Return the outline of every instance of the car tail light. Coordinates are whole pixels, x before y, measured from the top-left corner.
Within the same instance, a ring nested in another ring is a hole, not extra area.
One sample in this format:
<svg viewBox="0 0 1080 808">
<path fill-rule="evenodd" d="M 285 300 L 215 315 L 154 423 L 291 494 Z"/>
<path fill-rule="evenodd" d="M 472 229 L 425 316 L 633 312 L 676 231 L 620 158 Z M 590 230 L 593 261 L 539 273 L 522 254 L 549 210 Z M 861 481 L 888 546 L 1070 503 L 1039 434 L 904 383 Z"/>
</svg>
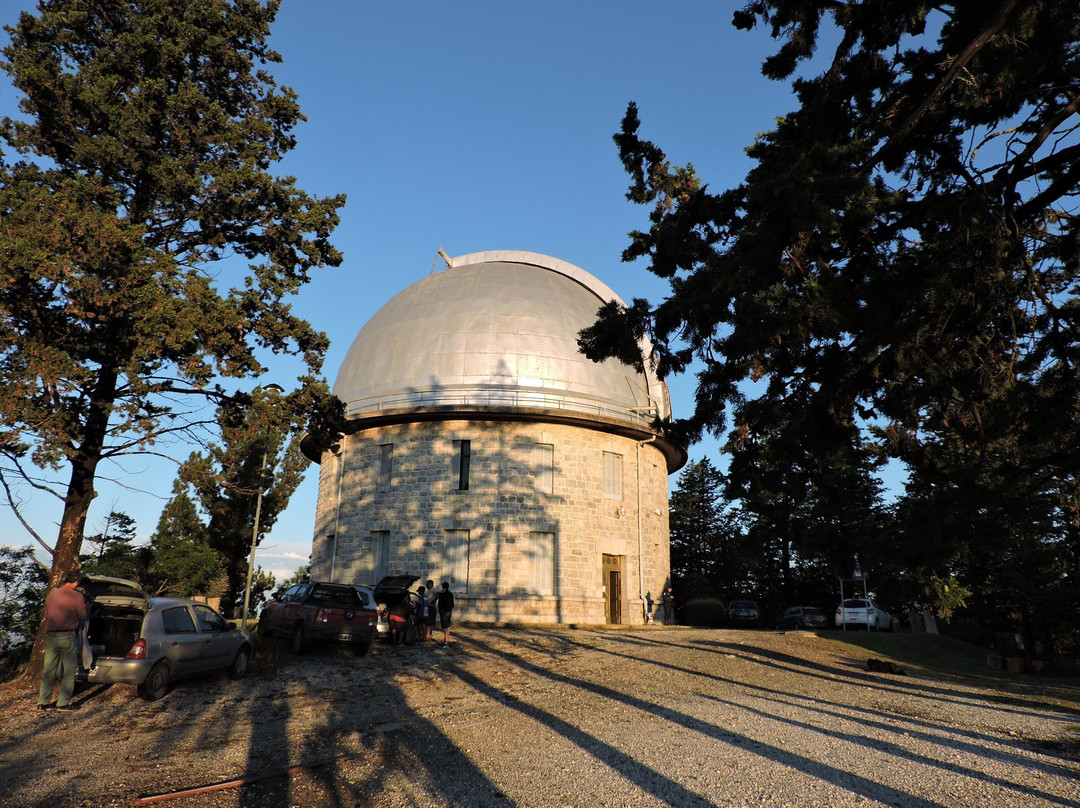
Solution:
<svg viewBox="0 0 1080 808">
<path fill-rule="evenodd" d="M 147 646 L 144 638 L 139 638 L 126 655 L 126 659 L 145 659 L 147 656 Z"/>
<path fill-rule="evenodd" d="M 325 608 L 319 608 L 316 613 L 314 620 L 317 623 L 324 623 L 324 624 L 329 622 L 329 614 Z"/>
</svg>

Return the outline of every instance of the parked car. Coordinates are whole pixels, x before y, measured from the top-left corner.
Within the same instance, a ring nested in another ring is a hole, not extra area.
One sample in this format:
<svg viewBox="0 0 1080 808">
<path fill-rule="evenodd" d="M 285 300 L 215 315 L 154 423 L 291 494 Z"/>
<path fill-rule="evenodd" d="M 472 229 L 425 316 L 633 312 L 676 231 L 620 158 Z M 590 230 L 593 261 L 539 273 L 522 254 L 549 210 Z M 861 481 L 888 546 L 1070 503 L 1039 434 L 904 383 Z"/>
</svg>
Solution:
<svg viewBox="0 0 1080 808">
<path fill-rule="evenodd" d="M 403 598 L 409 598 L 414 607 L 419 597 L 414 591 L 413 584 L 418 580 L 420 576 L 405 574 L 382 577 L 372 590 L 378 613 L 378 621 L 376 627 L 377 635 L 384 639 L 389 639 L 390 631 L 388 615 L 390 607 L 396 604 Z"/>
<path fill-rule="evenodd" d="M 853 598 L 844 600 L 836 609 L 835 622 L 837 628 L 844 628 L 849 626 L 855 628 L 865 628 L 870 631 L 892 631 L 892 620 L 890 614 L 876 605 L 872 599 Z"/>
<path fill-rule="evenodd" d="M 258 624 L 259 637 L 268 638 L 277 635 L 290 636 L 293 653 L 300 654 L 309 642 L 337 642 L 349 645 L 359 655 L 366 654 L 374 637 L 377 614 L 373 606 L 365 603 L 354 586 L 344 584 L 308 581 L 296 584 L 273 598 L 262 610 Z"/>
<path fill-rule="evenodd" d="M 826 613 L 821 608 L 810 606 L 793 606 L 788 608 L 778 620 L 776 625 L 777 629 L 794 629 L 799 630 L 822 629 L 827 628 L 828 622 Z"/>
<path fill-rule="evenodd" d="M 93 664 L 77 673 L 77 679 L 90 683 L 135 685 L 140 695 L 149 701 L 159 699 L 168 692 L 171 681 L 224 669 L 233 680 L 246 676 L 251 658 L 252 638 L 248 631 L 227 620 L 207 604 L 185 599 L 151 597 L 135 581 L 101 576 L 88 576 L 79 586 L 88 598 L 88 640 Z"/>
<path fill-rule="evenodd" d="M 734 625 L 747 625 L 757 627 L 760 623 L 760 614 L 758 605 L 755 601 L 749 600 L 735 600 L 730 603 L 728 607 L 727 619 L 729 624 Z"/>
</svg>

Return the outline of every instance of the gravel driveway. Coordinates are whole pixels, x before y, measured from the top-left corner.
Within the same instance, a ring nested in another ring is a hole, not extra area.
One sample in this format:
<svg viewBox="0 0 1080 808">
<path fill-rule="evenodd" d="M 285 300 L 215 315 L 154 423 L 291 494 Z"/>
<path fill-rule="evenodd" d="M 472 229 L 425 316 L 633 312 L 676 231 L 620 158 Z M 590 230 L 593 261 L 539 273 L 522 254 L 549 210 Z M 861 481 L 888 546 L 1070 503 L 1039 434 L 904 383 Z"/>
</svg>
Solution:
<svg viewBox="0 0 1080 808">
<path fill-rule="evenodd" d="M 462 628 L 450 648 L 377 646 L 363 659 L 325 649 L 299 659 L 283 657 L 277 676 L 261 673 L 235 683 L 220 675 L 181 683 L 161 702 L 145 703 L 129 687 L 95 687 L 80 692 L 76 713 L 37 712 L 33 688 L 23 684 L 0 687 L 0 805 L 12 808 L 93 808 L 153 804 L 179 808 L 453 806 L 827 806 L 972 806 L 1080 806 L 1080 716 L 1006 690 L 981 689 L 944 680 L 868 673 L 865 656 L 814 634 L 683 629 L 580 630 Z M 217 785 L 220 789 L 176 796 L 173 792 Z"/>
</svg>

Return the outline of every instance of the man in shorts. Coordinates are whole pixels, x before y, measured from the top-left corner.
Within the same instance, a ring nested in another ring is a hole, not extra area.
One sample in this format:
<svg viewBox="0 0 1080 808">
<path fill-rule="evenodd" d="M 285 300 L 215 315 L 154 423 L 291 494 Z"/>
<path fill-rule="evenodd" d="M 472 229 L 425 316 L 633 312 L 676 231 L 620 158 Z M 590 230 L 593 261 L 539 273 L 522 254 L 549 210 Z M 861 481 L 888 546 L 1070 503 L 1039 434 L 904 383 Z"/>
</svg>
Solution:
<svg viewBox="0 0 1080 808">
<path fill-rule="evenodd" d="M 436 596 L 436 605 L 444 635 L 442 647 L 447 648 L 449 643 L 451 622 L 452 622 L 452 613 L 454 606 L 454 597 L 450 589 L 449 582 L 444 581 L 441 585 L 441 589 Z"/>
</svg>

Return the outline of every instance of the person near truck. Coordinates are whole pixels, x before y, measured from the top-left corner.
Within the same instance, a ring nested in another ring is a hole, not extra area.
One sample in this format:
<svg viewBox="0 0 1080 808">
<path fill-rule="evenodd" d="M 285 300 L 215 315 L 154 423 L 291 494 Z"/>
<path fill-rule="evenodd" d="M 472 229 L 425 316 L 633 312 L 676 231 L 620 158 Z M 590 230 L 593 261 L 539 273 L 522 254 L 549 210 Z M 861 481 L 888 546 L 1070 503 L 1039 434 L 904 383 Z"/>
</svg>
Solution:
<svg viewBox="0 0 1080 808">
<path fill-rule="evenodd" d="M 49 592 L 45 604 L 46 634 L 43 673 L 39 690 L 37 708 L 42 711 L 52 706 L 51 700 L 54 684 L 59 680 L 59 691 L 55 707 L 61 710 L 74 710 L 71 700 L 74 690 L 79 648 L 77 633 L 81 623 L 87 616 L 87 605 L 83 594 L 76 589 L 81 579 L 80 573 L 72 572 L 65 576 L 59 587 Z"/>
</svg>

